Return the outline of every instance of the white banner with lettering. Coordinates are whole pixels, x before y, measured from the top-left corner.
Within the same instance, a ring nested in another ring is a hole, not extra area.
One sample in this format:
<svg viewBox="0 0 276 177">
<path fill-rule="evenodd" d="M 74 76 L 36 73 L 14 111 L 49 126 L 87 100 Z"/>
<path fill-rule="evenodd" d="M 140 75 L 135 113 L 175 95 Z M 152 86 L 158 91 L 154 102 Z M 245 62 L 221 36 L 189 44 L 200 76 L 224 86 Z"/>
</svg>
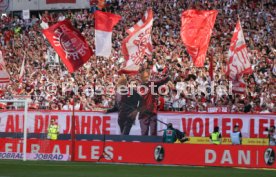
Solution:
<svg viewBox="0 0 276 177">
<path fill-rule="evenodd" d="M 275 125 L 276 119 L 276 114 L 215 114 L 201 113 L 195 114 L 173 113 L 158 113 L 158 120 L 167 123 L 172 123 L 174 127 L 182 131 L 186 132 L 188 136 L 203 137 L 208 137 L 213 130 L 215 124 L 219 126 L 223 137 L 229 137 L 230 133 L 233 129 L 234 126 L 238 124 L 242 133 L 243 137 L 258 138 L 267 138 L 267 128 L 271 125 Z M 76 134 L 103 134 L 101 133 L 120 135 L 120 130 L 117 122 L 118 118 L 117 113 L 108 114 L 104 114 L 100 112 L 75 112 L 75 122 Z M 27 129 L 28 133 L 46 133 L 51 119 L 55 119 L 59 126 L 59 132 L 62 134 L 70 134 L 71 128 L 71 124 L 72 112 L 59 111 L 55 112 L 47 111 L 40 112 L 36 111 L 28 112 Z M 23 132 L 23 112 L 17 111 L 7 111 L 3 112 L 0 112 L 0 132 L 11 133 L 18 133 Z M 141 133 L 139 120 L 136 120 L 131 129 L 130 135 L 140 135 Z M 163 131 L 162 130 L 166 128 L 166 125 L 158 121 L 158 135 L 162 135 Z"/>
</svg>

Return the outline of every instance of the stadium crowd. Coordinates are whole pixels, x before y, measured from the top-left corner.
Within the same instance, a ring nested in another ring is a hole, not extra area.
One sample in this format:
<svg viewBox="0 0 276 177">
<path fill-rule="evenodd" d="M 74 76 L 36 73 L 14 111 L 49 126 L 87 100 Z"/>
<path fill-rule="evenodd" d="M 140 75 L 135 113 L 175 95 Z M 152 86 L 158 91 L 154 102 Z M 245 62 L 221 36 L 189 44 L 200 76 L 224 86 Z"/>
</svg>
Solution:
<svg viewBox="0 0 276 177">
<path fill-rule="evenodd" d="M 152 38 L 154 49 L 151 57 L 146 56 L 145 61 L 141 66 L 142 70 L 150 70 L 157 75 L 162 72 L 162 68 L 168 68 L 171 79 L 167 84 L 171 90 L 168 94 L 159 96 L 159 110 L 164 110 L 194 112 L 205 112 L 208 107 L 227 107 L 231 112 L 260 113 L 276 112 L 276 37 L 276 2 L 272 0 L 257 1 L 253 0 L 225 0 L 199 1 L 189 0 L 185 1 L 173 0 L 124 0 L 120 1 L 110 1 L 103 10 L 110 11 L 121 15 L 122 19 L 115 27 L 113 33 L 113 50 L 110 58 L 106 58 L 93 56 L 83 67 L 73 74 L 68 73 L 66 69 L 56 56 L 49 44 L 42 34 L 40 25 L 41 19 L 34 14 L 30 20 L 24 20 L 20 17 L 10 14 L 1 18 L 0 49 L 2 51 L 11 80 L 9 84 L 1 88 L 0 95 L 2 99 L 27 98 L 31 100 L 30 109 L 72 110 L 72 100 L 76 101 L 75 110 L 97 110 L 112 106 L 115 97 L 107 94 L 97 95 L 91 93 L 111 85 L 115 86 L 118 79 L 118 70 L 122 68 L 123 58 L 121 51 L 121 42 L 127 36 L 126 30 L 135 24 L 142 16 L 147 7 L 152 7 L 154 12 L 154 20 Z M 214 65 L 213 79 L 215 88 L 219 85 L 224 85 L 228 88 L 230 83 L 224 73 L 227 63 L 229 46 L 238 17 L 241 21 L 251 64 L 254 71 L 252 75 L 245 75 L 244 79 L 247 85 L 245 94 L 218 94 L 210 95 L 202 93 L 193 93 L 190 88 L 184 93 L 176 94 L 177 82 L 184 82 L 190 87 L 211 86 L 211 80 L 209 72 L 209 59 L 213 57 Z M 180 36 L 181 13 L 188 8 L 205 9 L 215 9 L 219 11 L 213 31 L 204 67 L 200 68 L 193 67 L 192 61 L 185 49 Z M 66 18 L 70 19 L 75 27 L 79 29 L 90 45 L 94 50 L 94 17 L 92 12 L 88 10 L 68 10 L 48 12 L 41 12 L 42 19 L 47 21 L 50 25 Z M 19 80 L 19 75 L 24 56 L 26 60 L 23 79 Z M 140 76 L 131 76 L 130 80 L 138 78 Z"/>
</svg>

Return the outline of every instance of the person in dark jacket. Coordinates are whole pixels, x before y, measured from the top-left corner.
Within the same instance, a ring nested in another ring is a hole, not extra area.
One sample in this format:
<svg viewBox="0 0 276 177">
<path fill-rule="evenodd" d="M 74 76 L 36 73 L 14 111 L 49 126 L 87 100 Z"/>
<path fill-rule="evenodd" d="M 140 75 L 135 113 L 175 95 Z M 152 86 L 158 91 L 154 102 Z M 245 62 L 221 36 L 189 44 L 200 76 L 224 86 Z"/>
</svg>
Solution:
<svg viewBox="0 0 276 177">
<path fill-rule="evenodd" d="M 139 117 L 141 131 L 141 135 L 146 136 L 150 135 L 149 134 L 149 130 L 151 136 L 157 136 L 157 117 L 158 97 L 158 87 L 162 86 L 163 85 L 170 80 L 168 76 L 164 77 L 160 80 L 156 81 L 149 81 L 150 74 L 146 71 L 145 71 L 141 74 L 141 78 L 142 84 L 143 86 L 148 88 L 148 91 L 144 90 L 142 89 L 144 88 L 139 89 L 139 94 L 141 95 L 142 99 L 139 109 L 140 112 Z M 154 85 L 153 89 L 152 90 L 152 85 Z M 151 92 L 154 91 L 154 93 Z"/>
<path fill-rule="evenodd" d="M 134 122 L 137 115 L 137 111 L 139 104 L 141 101 L 141 97 L 134 88 L 133 88 L 131 84 L 129 89 L 127 86 L 127 80 L 125 77 L 121 77 L 118 81 L 117 87 L 117 91 L 115 97 L 115 103 L 113 107 L 114 108 L 108 109 L 106 113 L 117 112 L 118 112 L 118 124 L 120 128 L 120 131 L 122 135 L 129 135 L 132 126 Z"/>
</svg>

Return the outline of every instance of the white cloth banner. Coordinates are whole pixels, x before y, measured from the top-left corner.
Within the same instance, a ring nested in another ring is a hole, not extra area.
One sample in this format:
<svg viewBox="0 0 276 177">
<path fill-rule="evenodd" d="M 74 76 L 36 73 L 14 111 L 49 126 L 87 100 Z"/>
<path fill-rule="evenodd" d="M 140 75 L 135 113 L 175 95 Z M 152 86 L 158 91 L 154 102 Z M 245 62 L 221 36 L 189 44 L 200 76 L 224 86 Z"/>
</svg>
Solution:
<svg viewBox="0 0 276 177">
<path fill-rule="evenodd" d="M 240 127 L 243 137 L 258 138 L 267 138 L 267 132 L 265 129 L 271 125 L 275 125 L 276 121 L 276 114 L 231 114 L 192 114 L 170 113 L 158 113 L 158 119 L 166 123 L 172 123 L 175 128 L 186 132 L 188 136 L 203 137 L 208 137 L 211 132 L 212 132 L 215 125 L 219 126 L 223 137 L 229 137 L 231 132 L 237 123 Z M 118 123 L 117 124 L 118 118 L 116 113 L 109 114 L 105 114 L 98 112 L 75 112 L 75 120 L 76 134 L 102 134 L 102 133 L 119 135 L 120 131 Z M 44 112 L 29 112 L 27 124 L 28 126 L 28 133 L 46 133 L 49 123 L 51 119 L 56 119 L 59 126 L 59 132 L 62 134 L 70 134 L 71 128 L 71 122 L 72 112 L 59 111 L 55 112 L 46 111 Z M 23 132 L 23 111 L 12 112 L 8 111 L 0 113 L 0 132 L 12 133 L 13 132 Z M 141 135 L 140 124 L 137 119 L 131 129 L 130 135 Z M 157 130 L 163 130 L 167 126 L 159 122 Z M 162 135 L 163 131 L 159 131 L 157 135 Z"/>
<path fill-rule="evenodd" d="M 229 52 L 229 57 L 228 66 L 226 69 L 226 73 L 229 77 L 229 78 L 233 83 L 233 91 L 236 92 L 240 93 L 244 93 L 246 85 L 242 78 L 243 74 L 251 74 L 252 70 L 249 58 L 248 57 L 248 53 L 247 51 L 242 28 L 240 24 L 240 20 L 238 20 L 231 42 Z"/>
<path fill-rule="evenodd" d="M 22 13 L 23 19 L 26 20 L 30 19 L 30 10 L 23 10 Z"/>
<path fill-rule="evenodd" d="M 152 9 L 148 9 L 145 13 L 142 19 L 135 24 L 135 25 L 126 31 L 130 35 L 124 39 L 122 43 L 122 52 L 126 61 L 125 60 L 124 66 L 119 72 L 119 73 L 132 74 L 137 74 L 140 65 L 143 61 L 144 59 L 144 55 L 151 55 L 152 49 L 152 43 L 151 34 L 153 23 L 153 13 Z"/>
</svg>

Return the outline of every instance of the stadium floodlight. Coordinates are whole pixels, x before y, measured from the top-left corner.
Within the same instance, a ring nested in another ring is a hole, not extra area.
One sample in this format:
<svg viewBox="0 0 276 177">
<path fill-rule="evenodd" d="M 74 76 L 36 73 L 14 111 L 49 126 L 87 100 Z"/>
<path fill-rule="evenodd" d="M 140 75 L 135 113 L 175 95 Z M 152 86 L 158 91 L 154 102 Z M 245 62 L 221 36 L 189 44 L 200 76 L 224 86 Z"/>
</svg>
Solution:
<svg viewBox="0 0 276 177">
<path fill-rule="evenodd" d="M 26 161 L 27 159 L 27 127 L 28 111 L 28 100 L 26 99 L 22 99 L 20 100 L 0 100 L 0 103 L 3 103 L 8 105 L 8 103 L 12 103 L 17 109 L 18 105 L 20 107 L 24 106 L 24 119 L 23 123 L 24 121 L 23 130 L 23 153 L 22 151 L 23 157 L 23 161 Z"/>
</svg>

